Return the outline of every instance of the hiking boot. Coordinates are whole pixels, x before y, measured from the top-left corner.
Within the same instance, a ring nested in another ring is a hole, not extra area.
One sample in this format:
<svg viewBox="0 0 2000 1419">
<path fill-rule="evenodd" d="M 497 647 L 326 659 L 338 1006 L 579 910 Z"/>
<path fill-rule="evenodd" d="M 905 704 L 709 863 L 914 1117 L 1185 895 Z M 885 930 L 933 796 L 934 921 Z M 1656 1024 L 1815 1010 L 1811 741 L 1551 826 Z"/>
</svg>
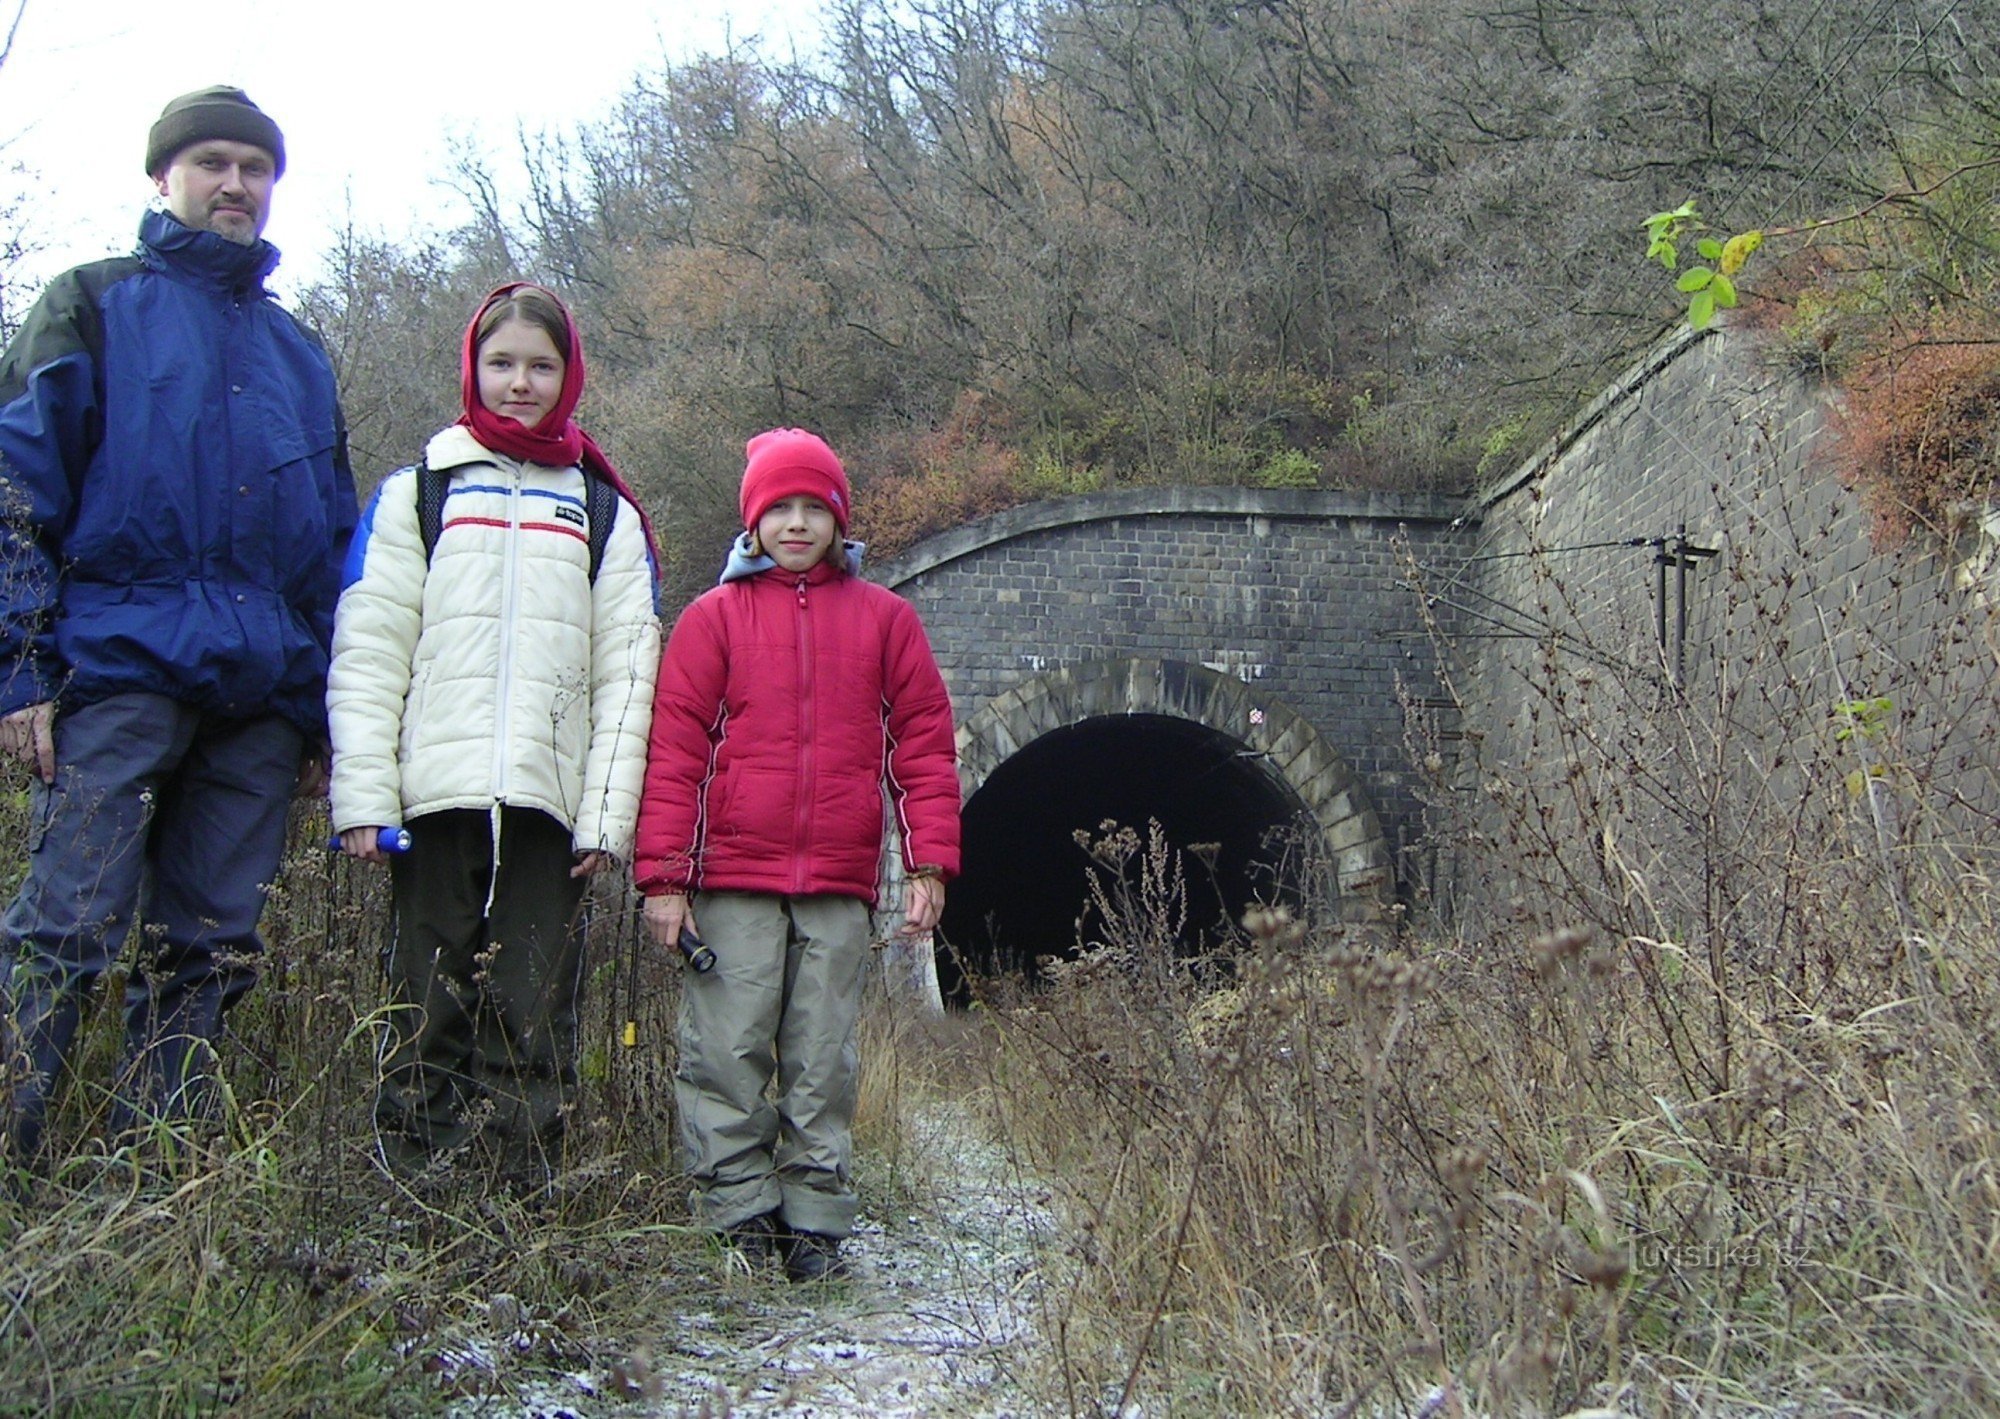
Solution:
<svg viewBox="0 0 2000 1419">
<path fill-rule="evenodd" d="M 766 1212 L 737 1223 L 723 1229 L 720 1235 L 725 1244 L 735 1250 L 755 1267 L 781 1254 L 783 1237 L 775 1212 Z"/>
<path fill-rule="evenodd" d="M 840 1256 L 840 1239 L 828 1235 L 804 1231 L 796 1231 L 791 1234 L 784 1251 L 784 1267 L 787 1278 L 795 1282 L 807 1282 L 845 1278 L 850 1274 L 848 1263 Z"/>
</svg>

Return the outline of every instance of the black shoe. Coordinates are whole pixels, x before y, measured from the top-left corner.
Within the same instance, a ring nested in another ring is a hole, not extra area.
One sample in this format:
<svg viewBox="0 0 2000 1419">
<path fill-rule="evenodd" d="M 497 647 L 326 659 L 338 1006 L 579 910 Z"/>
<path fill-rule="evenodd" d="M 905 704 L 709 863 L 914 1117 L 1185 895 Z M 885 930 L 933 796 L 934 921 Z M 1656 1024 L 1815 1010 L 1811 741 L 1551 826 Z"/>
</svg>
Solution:
<svg viewBox="0 0 2000 1419">
<path fill-rule="evenodd" d="M 805 1282 L 840 1279 L 850 1275 L 848 1264 L 840 1255 L 840 1239 L 823 1234 L 796 1230 L 789 1236 L 784 1255 L 784 1269 L 789 1280 L 796 1282 Z"/>
<path fill-rule="evenodd" d="M 770 1212 L 752 1217 L 723 1229 L 721 1236 L 724 1242 L 740 1254 L 755 1267 L 781 1254 L 783 1237 L 775 1212 Z"/>
</svg>

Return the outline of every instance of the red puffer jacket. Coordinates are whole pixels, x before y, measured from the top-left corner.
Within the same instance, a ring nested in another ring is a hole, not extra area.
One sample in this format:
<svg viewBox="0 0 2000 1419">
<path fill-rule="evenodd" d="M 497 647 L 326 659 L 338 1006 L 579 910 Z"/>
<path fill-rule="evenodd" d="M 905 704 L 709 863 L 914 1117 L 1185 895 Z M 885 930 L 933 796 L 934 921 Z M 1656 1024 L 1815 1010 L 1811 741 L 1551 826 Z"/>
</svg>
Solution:
<svg viewBox="0 0 2000 1419">
<path fill-rule="evenodd" d="M 675 626 L 661 666 L 635 856 L 635 880 L 647 896 L 693 888 L 858 897 L 874 905 L 885 829 L 883 785 L 901 828 L 905 864 L 957 873 L 960 861 L 959 795 L 950 700 L 915 610 L 891 592 L 823 562 L 802 576 L 775 568 L 716 587 L 690 604 Z"/>
</svg>

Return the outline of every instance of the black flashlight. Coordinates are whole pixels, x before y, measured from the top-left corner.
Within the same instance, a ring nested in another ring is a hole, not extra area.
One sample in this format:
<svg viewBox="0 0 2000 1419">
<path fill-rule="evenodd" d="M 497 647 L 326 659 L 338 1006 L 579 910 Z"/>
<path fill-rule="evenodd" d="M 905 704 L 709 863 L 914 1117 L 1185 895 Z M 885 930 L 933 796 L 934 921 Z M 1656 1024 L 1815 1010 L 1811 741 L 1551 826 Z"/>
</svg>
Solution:
<svg viewBox="0 0 2000 1419">
<path fill-rule="evenodd" d="M 716 955 L 689 927 L 683 926 L 678 939 L 678 948 L 696 973 L 705 973 L 711 970 L 716 963 Z"/>
</svg>

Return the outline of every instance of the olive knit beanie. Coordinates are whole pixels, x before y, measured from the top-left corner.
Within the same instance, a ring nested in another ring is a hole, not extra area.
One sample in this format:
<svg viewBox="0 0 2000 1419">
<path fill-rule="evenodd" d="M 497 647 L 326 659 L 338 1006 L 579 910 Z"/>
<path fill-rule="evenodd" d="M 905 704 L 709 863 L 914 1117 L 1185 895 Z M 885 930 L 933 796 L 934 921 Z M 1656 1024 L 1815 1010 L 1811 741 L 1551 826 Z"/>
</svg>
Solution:
<svg viewBox="0 0 2000 1419">
<path fill-rule="evenodd" d="M 149 132 L 145 159 L 147 176 L 157 177 L 181 150 L 197 142 L 219 139 L 237 141 L 262 147 L 273 155 L 276 176 L 282 176 L 286 165 L 283 138 L 278 126 L 238 88 L 218 84 L 170 99 Z"/>
</svg>

